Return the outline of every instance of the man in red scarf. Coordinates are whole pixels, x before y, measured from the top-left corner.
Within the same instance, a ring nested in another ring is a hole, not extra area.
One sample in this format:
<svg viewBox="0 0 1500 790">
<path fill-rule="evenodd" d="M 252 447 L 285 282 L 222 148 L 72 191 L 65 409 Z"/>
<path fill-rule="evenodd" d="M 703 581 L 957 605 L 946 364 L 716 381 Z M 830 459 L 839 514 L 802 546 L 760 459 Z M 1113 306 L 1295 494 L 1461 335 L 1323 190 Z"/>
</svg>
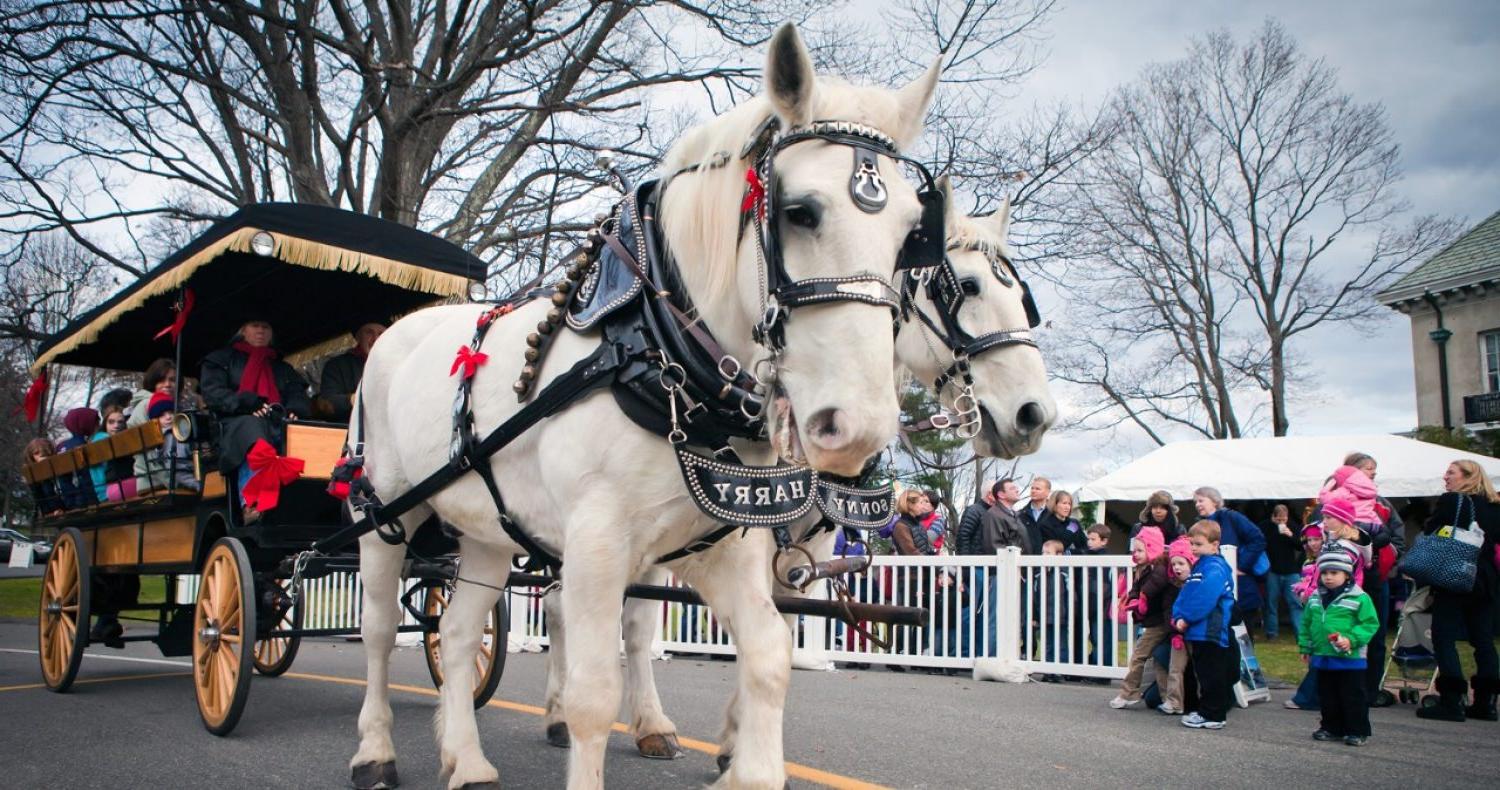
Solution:
<svg viewBox="0 0 1500 790">
<path fill-rule="evenodd" d="M 311 408 L 307 383 L 290 365 L 279 359 L 273 345 L 274 331 L 262 313 L 249 313 L 229 347 L 210 353 L 204 358 L 201 376 L 201 392 L 210 409 L 219 419 L 221 430 L 219 465 L 224 474 L 237 474 L 242 491 L 251 471 L 245 457 L 258 440 L 264 440 L 281 454 L 285 451 L 284 421 L 307 417 Z"/>
</svg>

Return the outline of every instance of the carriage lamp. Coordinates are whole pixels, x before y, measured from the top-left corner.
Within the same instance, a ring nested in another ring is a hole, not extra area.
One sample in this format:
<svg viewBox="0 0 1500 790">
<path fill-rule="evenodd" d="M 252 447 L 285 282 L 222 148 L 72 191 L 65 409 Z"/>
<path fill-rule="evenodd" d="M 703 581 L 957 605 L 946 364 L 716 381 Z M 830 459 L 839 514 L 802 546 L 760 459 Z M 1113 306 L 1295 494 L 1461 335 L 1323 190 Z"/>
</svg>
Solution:
<svg viewBox="0 0 1500 790">
<path fill-rule="evenodd" d="M 259 231 L 252 236 L 250 244 L 252 251 L 261 256 L 269 256 L 274 252 L 275 246 L 275 240 L 271 233 L 264 231 Z"/>
<path fill-rule="evenodd" d="M 486 300 L 487 294 L 486 284 L 482 281 L 474 281 L 469 284 L 467 291 L 468 297 L 471 302 L 482 302 Z"/>
</svg>

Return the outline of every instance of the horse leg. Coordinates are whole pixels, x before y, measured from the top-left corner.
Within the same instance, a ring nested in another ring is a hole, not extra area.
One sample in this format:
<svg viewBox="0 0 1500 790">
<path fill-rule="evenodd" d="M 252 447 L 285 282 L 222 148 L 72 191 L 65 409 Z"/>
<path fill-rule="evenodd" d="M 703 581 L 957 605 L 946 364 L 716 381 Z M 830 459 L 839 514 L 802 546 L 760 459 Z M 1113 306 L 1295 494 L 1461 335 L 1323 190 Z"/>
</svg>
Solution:
<svg viewBox="0 0 1500 790">
<path fill-rule="evenodd" d="M 656 615 L 661 603 L 655 601 L 630 599 L 623 604 L 624 615 L 623 630 L 625 653 L 625 680 L 631 712 L 631 732 L 635 737 L 639 753 L 645 757 L 659 759 L 677 759 L 683 755 L 673 722 L 664 713 L 654 681 L 652 666 L 652 647 L 657 629 Z M 648 577 L 649 583 L 665 583 L 665 573 L 653 571 Z"/>
<path fill-rule="evenodd" d="M 372 534 L 360 539 L 359 564 L 363 589 L 361 633 L 366 660 L 366 682 L 364 699 L 358 719 L 359 746 L 350 763 L 352 785 L 359 790 L 396 787 L 397 783 L 394 746 L 391 737 L 393 717 L 389 701 L 388 687 L 390 658 L 400 621 L 399 592 L 402 565 L 405 555 L 404 546 L 391 546 Z"/>
<path fill-rule="evenodd" d="M 566 625 L 560 593 L 554 591 L 542 599 L 549 641 L 547 663 L 547 682 L 544 722 L 547 743 L 555 747 L 568 748 L 570 740 L 562 704 L 562 699 L 566 677 Z"/>
<path fill-rule="evenodd" d="M 728 621 L 738 648 L 738 682 L 729 722 L 734 734 L 732 761 L 715 787 L 780 789 L 786 784 L 782 737 L 785 698 L 790 676 L 791 635 L 772 601 L 769 576 L 762 567 L 771 555 L 768 533 L 753 531 L 742 540 L 724 544 L 710 563 L 692 568 L 689 582 L 698 590 L 722 622 Z"/>
<path fill-rule="evenodd" d="M 473 690 L 477 681 L 476 658 L 482 641 L 484 620 L 496 603 L 508 578 L 510 555 L 474 541 L 460 538 L 461 577 L 456 583 L 453 596 L 439 623 L 442 639 L 441 657 L 444 680 L 434 722 L 443 772 L 447 775 L 450 790 L 461 788 L 498 787 L 498 771 L 485 757 L 480 744 L 473 701 Z"/>
<path fill-rule="evenodd" d="M 571 738 L 567 785 L 570 790 L 598 790 L 602 789 L 605 751 L 612 724 L 621 704 L 621 673 L 618 657 L 623 592 L 630 577 L 617 537 L 607 534 L 590 534 L 587 530 L 598 524 L 613 524 L 618 515 L 604 508 L 578 508 L 569 523 L 568 562 L 562 588 L 563 604 L 568 622 L 567 674 L 562 702 Z"/>
</svg>

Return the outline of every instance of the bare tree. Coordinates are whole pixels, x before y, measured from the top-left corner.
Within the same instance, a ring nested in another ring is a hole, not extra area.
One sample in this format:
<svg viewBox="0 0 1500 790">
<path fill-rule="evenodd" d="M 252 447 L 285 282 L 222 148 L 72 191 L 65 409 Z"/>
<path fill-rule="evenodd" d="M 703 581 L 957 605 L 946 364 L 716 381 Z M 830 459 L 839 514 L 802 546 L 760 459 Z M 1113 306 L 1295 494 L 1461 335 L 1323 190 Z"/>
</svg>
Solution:
<svg viewBox="0 0 1500 790">
<path fill-rule="evenodd" d="M 1194 42 L 1184 60 L 1149 67 L 1137 82 L 1117 92 L 1108 106 L 1113 134 L 1071 196 L 1077 211 L 1066 225 L 1073 233 L 1067 277 L 1089 310 L 1055 346 L 1065 363 L 1054 367 L 1064 379 L 1088 386 L 1092 394 L 1085 421 L 1107 426 L 1131 421 L 1159 443 L 1169 426 L 1185 427 L 1215 439 L 1245 435 L 1267 406 L 1271 433 L 1284 436 L 1289 426 L 1287 403 L 1296 336 L 1321 325 L 1367 317 L 1377 308 L 1372 295 L 1396 273 L 1445 242 L 1457 228 L 1428 215 L 1400 224 L 1408 208 L 1393 192 L 1399 176 L 1399 154 L 1379 105 L 1362 105 L 1340 91 L 1332 68 L 1304 56 L 1279 24 L 1270 22 L 1242 46 L 1222 32 Z"/>
</svg>

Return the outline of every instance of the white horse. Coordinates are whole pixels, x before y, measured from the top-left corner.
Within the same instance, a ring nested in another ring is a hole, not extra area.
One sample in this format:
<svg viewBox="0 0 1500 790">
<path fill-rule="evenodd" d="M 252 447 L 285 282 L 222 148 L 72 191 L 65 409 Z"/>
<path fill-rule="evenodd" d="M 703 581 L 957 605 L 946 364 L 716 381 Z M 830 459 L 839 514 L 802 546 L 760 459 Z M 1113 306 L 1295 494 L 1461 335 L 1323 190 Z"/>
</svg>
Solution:
<svg viewBox="0 0 1500 790">
<path fill-rule="evenodd" d="M 983 353 L 971 359 L 974 398 L 984 407 L 982 427 L 973 440 L 976 452 L 986 456 L 1011 458 L 1035 452 L 1056 414 L 1041 355 L 1033 345 L 1016 344 Z M 1010 208 L 1008 202 L 991 216 L 970 218 L 949 210 L 945 230 L 951 266 L 967 295 L 956 317 L 960 326 L 974 337 L 1026 327 L 1028 322 L 1019 281 L 1005 262 L 1013 256 L 1007 244 Z M 675 725 L 665 713 L 654 682 L 651 648 L 657 627 L 658 601 L 628 599 L 624 605 L 625 677 L 631 729 L 641 755 L 662 760 L 681 756 Z M 913 316 L 902 322 L 896 342 L 896 361 L 931 389 L 953 362 L 953 353 L 925 323 Z M 557 652 L 549 657 L 546 729 L 548 741 L 557 747 L 568 745 L 562 708 L 563 668 Z M 719 763 L 728 766 L 737 736 L 737 700 L 732 698 L 721 739 Z M 836 534 L 827 530 L 801 544 L 819 561 L 832 558 Z M 555 645 L 565 640 L 563 613 L 551 595 L 546 602 L 549 635 Z M 925 288 L 915 289 L 913 306 L 935 319 L 944 306 L 933 303 Z M 665 584 L 667 571 L 656 567 L 641 580 L 646 583 Z M 795 528 L 799 537 L 819 519 L 809 516 Z M 954 205 L 947 177 L 939 180 L 948 206 Z M 951 387 L 940 394 L 951 408 L 956 397 Z M 1006 415 L 1007 422 L 997 422 L 992 415 Z M 781 589 L 781 594 L 798 595 L 794 590 Z"/>
<path fill-rule="evenodd" d="M 688 544 L 716 527 L 690 502 L 669 443 L 631 422 L 602 390 L 538 424 L 489 460 L 512 516 L 535 540 L 565 556 L 566 580 L 560 594 L 570 619 L 563 704 L 570 734 L 569 788 L 602 787 L 605 744 L 622 694 L 617 649 L 623 589 L 664 554 Z M 729 354 L 752 363 L 764 357 L 750 331 L 764 311 L 754 234 L 738 234 L 746 161 L 735 154 L 770 117 L 789 129 L 824 120 L 853 122 L 881 130 L 902 147 L 917 139 L 938 76 L 937 65 L 900 91 L 857 86 L 815 77 L 807 51 L 793 28 L 785 26 L 771 39 L 765 73 L 766 93 L 682 137 L 665 158 L 664 173 L 704 165 L 665 187 L 659 220 L 692 305 Z M 883 307 L 843 301 L 800 310 L 787 324 L 776 378 L 807 461 L 816 469 L 849 476 L 893 437 L 898 421 L 890 312 Z M 436 307 L 400 320 L 384 335 L 367 362 L 356 425 L 362 425 L 366 476 L 387 502 L 448 462 L 455 348 L 468 344 L 483 306 Z M 782 714 L 789 671 L 790 635 L 775 611 L 763 563 L 770 553 L 770 537 L 761 530 L 671 565 L 673 571 L 696 587 L 740 641 L 737 760 L 718 783 L 725 787 L 779 788 L 783 785 Z M 440 758 L 450 788 L 498 784 L 498 773 L 482 752 L 471 701 L 481 625 L 521 548 L 501 530 L 491 498 L 479 477 L 471 473 L 434 495 L 406 519 L 418 524 L 432 512 L 460 531 L 461 577 L 440 625 L 444 681 L 436 721 Z M 789 222 L 780 217 L 786 271 L 793 277 L 891 277 L 901 244 L 922 215 L 916 191 L 902 179 L 889 179 L 885 210 L 872 214 L 854 205 L 849 193 L 851 167 L 849 147 L 808 140 L 779 153 L 775 166 Z M 389 657 L 399 616 L 397 600 L 404 551 L 368 534 L 360 542 L 368 684 L 359 720 L 360 744 L 350 763 L 357 785 L 393 784 L 395 755 L 387 690 Z M 519 409 L 510 387 L 522 367 L 523 340 L 551 305 L 529 303 L 496 322 L 484 345 L 490 358 L 474 379 L 474 423 L 482 436 Z M 539 388 L 595 350 L 598 338 L 561 331 L 536 382 Z M 748 454 L 751 463 L 770 463 L 772 453 Z"/>
</svg>

